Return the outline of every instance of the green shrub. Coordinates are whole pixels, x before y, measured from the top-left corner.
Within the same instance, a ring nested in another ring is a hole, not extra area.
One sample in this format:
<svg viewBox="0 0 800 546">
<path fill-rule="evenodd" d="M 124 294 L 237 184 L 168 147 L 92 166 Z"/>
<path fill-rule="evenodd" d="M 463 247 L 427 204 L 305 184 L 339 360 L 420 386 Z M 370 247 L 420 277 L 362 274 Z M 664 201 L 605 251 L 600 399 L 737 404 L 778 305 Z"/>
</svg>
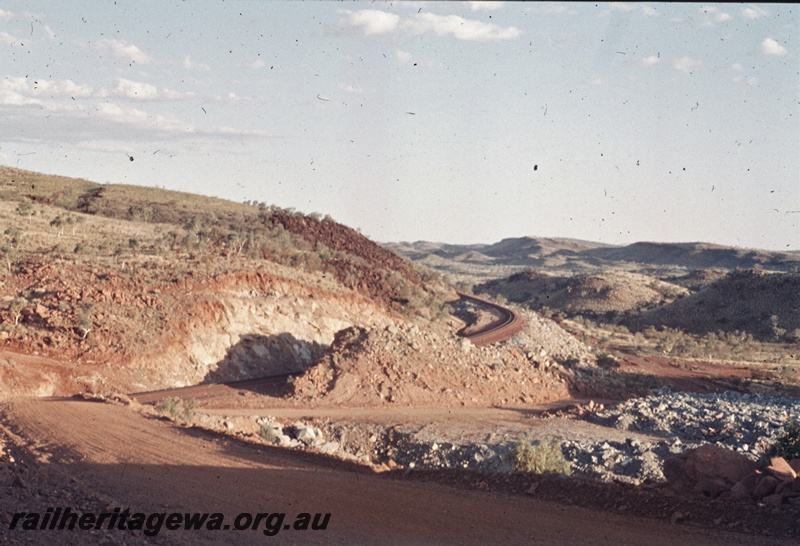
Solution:
<svg viewBox="0 0 800 546">
<path fill-rule="evenodd" d="M 193 421 L 197 404 L 194 398 L 184 400 L 177 397 L 166 397 L 156 407 L 157 411 L 162 415 L 166 415 L 176 420 L 188 423 Z"/>
<path fill-rule="evenodd" d="M 791 420 L 786 426 L 786 432 L 770 447 L 766 453 L 767 457 L 782 457 L 788 461 L 800 458 L 800 423 Z"/>
<path fill-rule="evenodd" d="M 273 425 L 269 423 L 263 423 L 259 429 L 258 434 L 264 441 L 275 444 L 279 443 L 279 438 Z"/>
<path fill-rule="evenodd" d="M 539 474 L 552 473 L 571 475 L 571 469 L 570 464 L 563 455 L 560 444 L 556 442 L 549 442 L 545 443 L 537 442 L 532 443 L 525 440 L 520 440 L 514 445 L 509 456 L 514 472 Z"/>
</svg>

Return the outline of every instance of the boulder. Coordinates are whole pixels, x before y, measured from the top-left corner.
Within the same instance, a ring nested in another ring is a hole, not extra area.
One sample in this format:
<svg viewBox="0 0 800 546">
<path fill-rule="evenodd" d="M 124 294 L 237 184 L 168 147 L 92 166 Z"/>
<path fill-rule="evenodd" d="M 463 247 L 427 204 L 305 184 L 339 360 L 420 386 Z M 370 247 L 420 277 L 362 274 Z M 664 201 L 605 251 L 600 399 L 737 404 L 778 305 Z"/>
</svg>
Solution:
<svg viewBox="0 0 800 546">
<path fill-rule="evenodd" d="M 699 492 L 714 498 L 749 476 L 757 469 L 757 464 L 737 452 L 716 446 L 704 445 L 667 459 L 664 464 L 664 475 L 672 487 L 677 490 Z"/>
<path fill-rule="evenodd" d="M 752 495 L 756 498 L 762 498 L 772 494 L 780 483 L 780 480 L 770 475 L 764 475 L 762 479 L 758 482 Z"/>
<path fill-rule="evenodd" d="M 783 457 L 775 457 L 770 460 L 770 464 L 764 469 L 766 473 L 771 475 L 781 481 L 789 481 L 793 480 L 797 477 L 797 473 L 795 471 Z"/>
<path fill-rule="evenodd" d="M 331 454 L 336 452 L 339 450 L 340 444 L 334 441 L 326 442 L 319 447 L 320 451 L 323 453 Z"/>
<path fill-rule="evenodd" d="M 751 498 L 752 492 L 744 485 L 742 481 L 739 481 L 730 489 L 731 497 L 737 499 L 747 499 Z"/>
<path fill-rule="evenodd" d="M 762 501 L 765 505 L 772 508 L 776 508 L 780 507 L 783 502 L 783 495 L 777 494 L 773 494 L 763 498 Z"/>
<path fill-rule="evenodd" d="M 310 444 L 317 439 L 316 430 L 311 426 L 307 426 L 302 428 L 297 429 L 296 439 L 305 443 Z"/>
<path fill-rule="evenodd" d="M 737 487 L 737 491 L 746 491 L 747 496 L 752 496 L 756 486 L 764 474 L 760 470 L 755 470 L 740 480 L 736 485 L 741 487 Z"/>
</svg>

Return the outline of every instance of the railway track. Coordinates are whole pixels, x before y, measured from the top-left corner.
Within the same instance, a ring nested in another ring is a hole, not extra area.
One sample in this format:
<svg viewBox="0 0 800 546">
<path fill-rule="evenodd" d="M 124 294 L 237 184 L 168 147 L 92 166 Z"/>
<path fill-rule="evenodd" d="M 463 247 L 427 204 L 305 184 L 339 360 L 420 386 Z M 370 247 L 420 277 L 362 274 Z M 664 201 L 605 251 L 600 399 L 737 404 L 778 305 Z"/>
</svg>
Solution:
<svg viewBox="0 0 800 546">
<path fill-rule="evenodd" d="M 460 297 L 466 301 L 470 301 L 484 307 L 489 307 L 498 313 L 500 319 L 477 331 L 464 336 L 477 346 L 481 346 L 508 340 L 519 332 L 524 326 L 524 319 L 518 314 L 512 310 L 499 305 L 483 298 L 458 292 L 457 293 Z"/>
</svg>

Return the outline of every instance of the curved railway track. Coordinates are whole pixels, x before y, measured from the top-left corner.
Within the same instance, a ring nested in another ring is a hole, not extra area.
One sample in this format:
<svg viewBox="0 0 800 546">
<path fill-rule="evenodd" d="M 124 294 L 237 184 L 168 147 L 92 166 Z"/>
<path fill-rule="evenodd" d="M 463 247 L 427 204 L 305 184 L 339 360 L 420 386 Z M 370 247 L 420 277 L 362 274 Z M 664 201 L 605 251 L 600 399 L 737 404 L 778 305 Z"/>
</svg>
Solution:
<svg viewBox="0 0 800 546">
<path fill-rule="evenodd" d="M 499 314 L 500 319 L 484 327 L 477 331 L 464 336 L 477 346 L 481 346 L 508 340 L 519 332 L 524 326 L 524 319 L 518 314 L 512 310 L 499 305 L 483 298 L 458 292 L 457 293 L 462 299 L 473 302 L 481 306 L 491 308 Z"/>
</svg>

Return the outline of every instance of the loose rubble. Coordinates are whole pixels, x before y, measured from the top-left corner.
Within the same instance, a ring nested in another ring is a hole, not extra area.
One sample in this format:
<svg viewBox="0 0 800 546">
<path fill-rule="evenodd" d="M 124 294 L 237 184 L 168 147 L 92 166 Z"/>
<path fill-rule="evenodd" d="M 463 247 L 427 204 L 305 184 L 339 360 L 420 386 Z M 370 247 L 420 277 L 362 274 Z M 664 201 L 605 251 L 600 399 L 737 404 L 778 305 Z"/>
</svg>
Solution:
<svg viewBox="0 0 800 546">
<path fill-rule="evenodd" d="M 676 392 L 664 387 L 648 397 L 632 399 L 608 408 L 592 403 L 584 407 L 581 418 L 591 423 L 633 433 L 624 441 L 583 441 L 568 439 L 559 439 L 563 455 L 570 464 L 573 475 L 608 482 L 635 484 L 665 482 L 665 461 L 703 446 L 725 448 L 751 465 L 756 465 L 768 447 L 785 432 L 787 423 L 800 418 L 800 400 L 790 397 L 727 392 L 722 394 L 701 394 Z M 440 439 L 421 438 L 414 433 L 389 427 L 368 430 L 369 440 L 349 441 L 357 432 L 358 425 L 329 424 L 322 429 L 301 421 L 283 425 L 270 416 L 256 419 L 262 439 L 286 447 L 302 447 L 359 459 L 366 462 L 410 469 L 464 469 L 497 473 L 511 472 L 512 466 L 509 456 L 517 439 L 491 443 L 461 443 Z M 655 442 L 641 440 L 642 435 L 664 438 Z M 795 460 L 786 464 L 796 465 Z"/>
<path fill-rule="evenodd" d="M 663 437 L 661 441 L 654 443 L 630 439 L 625 442 L 582 443 L 568 440 L 563 443 L 563 451 L 575 472 L 603 481 L 621 481 L 635 484 L 665 480 L 663 465 L 667 458 L 705 444 L 729 448 L 754 461 L 764 454 L 765 449 L 785 432 L 785 427 L 791 420 L 800 418 L 800 400 L 791 397 L 729 392 L 721 394 L 703 394 L 676 392 L 664 387 L 647 397 L 632 399 L 610 408 L 586 413 L 584 419 L 590 422 L 623 430 Z"/>
<path fill-rule="evenodd" d="M 739 453 L 723 448 L 706 444 L 665 460 L 664 473 L 671 487 L 679 492 L 700 494 L 713 499 L 729 499 L 757 501 L 760 506 L 778 509 L 785 503 L 800 506 L 800 480 L 795 469 L 800 469 L 800 458 L 787 462 L 783 457 L 772 457 L 764 468 L 760 470 L 758 464 Z"/>
</svg>

